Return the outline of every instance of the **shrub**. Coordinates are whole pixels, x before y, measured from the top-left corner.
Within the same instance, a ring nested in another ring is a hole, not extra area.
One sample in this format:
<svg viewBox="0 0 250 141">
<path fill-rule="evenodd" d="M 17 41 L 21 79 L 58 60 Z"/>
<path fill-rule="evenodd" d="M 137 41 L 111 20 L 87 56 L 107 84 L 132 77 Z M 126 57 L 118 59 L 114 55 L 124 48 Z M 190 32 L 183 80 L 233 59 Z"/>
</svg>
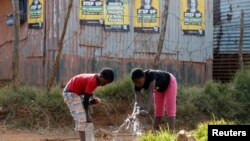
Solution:
<svg viewBox="0 0 250 141">
<path fill-rule="evenodd" d="M 235 91 L 234 93 L 237 101 L 241 102 L 244 105 L 241 107 L 243 111 L 239 118 L 242 122 L 250 123 L 250 114 L 249 116 L 250 110 L 250 91 L 250 69 L 245 69 L 247 70 L 244 70 L 237 72 L 234 78 L 233 83 L 235 87 Z"/>
<path fill-rule="evenodd" d="M 187 126 L 193 128 L 198 122 L 202 114 L 199 110 L 199 105 L 203 104 L 202 100 L 201 102 L 202 97 L 201 92 L 202 94 L 202 89 L 198 87 L 192 87 L 192 88 L 181 86 L 178 88 L 177 101 L 177 116 L 178 124 Z"/>
<path fill-rule="evenodd" d="M 63 102 L 63 99 L 61 94 L 62 90 L 58 87 L 52 88 L 51 93 L 47 96 L 41 91 L 39 91 L 34 88 L 28 87 L 23 85 L 18 91 L 14 91 L 11 87 L 7 87 L 0 89 L 0 107 L 6 108 L 9 112 L 5 120 L 6 122 L 15 121 L 16 125 L 24 127 L 32 128 L 51 127 L 62 126 L 73 123 L 70 116 L 69 111 L 66 106 Z M 13 119 L 19 119 L 17 120 L 11 120 Z"/>
<path fill-rule="evenodd" d="M 207 82 L 204 88 L 198 87 L 188 87 L 180 86 L 178 90 L 177 105 L 177 117 L 179 124 L 183 125 L 183 124 L 189 127 L 194 128 L 197 124 L 199 122 L 203 120 L 207 120 L 214 115 L 216 117 L 228 119 L 232 120 L 236 120 L 239 119 L 244 112 L 243 107 L 243 103 L 238 100 L 237 99 L 234 93 L 234 88 L 232 84 L 231 83 L 227 84 L 218 83 L 210 81 L 211 82 Z M 185 122 L 188 121 L 187 123 Z"/>
<path fill-rule="evenodd" d="M 108 86 L 102 87 L 100 87 L 95 91 L 96 95 L 109 101 L 110 102 L 116 102 L 125 99 L 131 102 L 131 104 L 133 100 L 134 102 L 134 89 L 132 81 L 130 78 L 130 76 L 126 75 L 128 76 L 124 76 L 123 79 L 117 81 L 107 85 Z"/>
<path fill-rule="evenodd" d="M 226 84 L 211 82 L 212 81 L 208 82 L 204 88 L 204 95 L 208 96 L 208 98 L 206 104 L 207 113 L 210 113 L 210 117 L 211 115 L 215 115 L 217 117 L 222 117 L 228 119 L 234 119 L 238 117 L 243 111 L 242 110 L 242 106 L 243 106 L 241 102 L 237 100 L 234 94 L 234 92 L 233 85 L 230 83 L 224 83 Z"/>
</svg>

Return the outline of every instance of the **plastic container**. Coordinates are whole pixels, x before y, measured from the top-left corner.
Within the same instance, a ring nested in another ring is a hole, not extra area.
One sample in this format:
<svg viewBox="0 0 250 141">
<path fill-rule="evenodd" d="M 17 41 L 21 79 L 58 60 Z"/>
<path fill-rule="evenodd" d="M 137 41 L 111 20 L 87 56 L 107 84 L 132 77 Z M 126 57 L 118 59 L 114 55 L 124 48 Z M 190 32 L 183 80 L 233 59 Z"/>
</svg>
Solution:
<svg viewBox="0 0 250 141">
<path fill-rule="evenodd" d="M 85 133 L 86 141 L 95 141 L 94 130 L 94 126 L 92 122 L 88 123 L 86 123 Z"/>
</svg>

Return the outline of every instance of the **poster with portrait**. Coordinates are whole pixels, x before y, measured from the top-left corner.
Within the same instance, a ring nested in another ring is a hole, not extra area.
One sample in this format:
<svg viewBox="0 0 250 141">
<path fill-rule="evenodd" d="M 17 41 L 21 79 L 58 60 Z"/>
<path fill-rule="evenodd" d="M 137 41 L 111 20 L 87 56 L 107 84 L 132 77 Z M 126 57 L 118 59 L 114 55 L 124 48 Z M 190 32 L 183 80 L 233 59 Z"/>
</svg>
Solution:
<svg viewBox="0 0 250 141">
<path fill-rule="evenodd" d="M 106 31 L 125 31 L 123 32 L 129 31 L 129 3 L 128 5 L 129 0 L 105 0 L 105 11 L 104 15 L 105 19 L 105 25 L 104 27 Z"/>
<path fill-rule="evenodd" d="M 28 0 L 28 27 L 31 29 L 38 29 L 43 28 L 44 16 L 44 0 Z"/>
<path fill-rule="evenodd" d="M 80 0 L 79 8 L 80 10 L 79 17 L 80 21 L 80 25 L 103 25 L 103 0 Z"/>
<path fill-rule="evenodd" d="M 203 36 L 205 33 L 205 0 L 180 0 L 181 6 L 180 16 L 181 18 L 181 27 L 184 35 L 194 35 Z"/>
<path fill-rule="evenodd" d="M 159 33 L 160 27 L 160 7 L 159 5 L 160 1 L 158 0 L 134 0 L 134 32 L 142 32 Z"/>
</svg>

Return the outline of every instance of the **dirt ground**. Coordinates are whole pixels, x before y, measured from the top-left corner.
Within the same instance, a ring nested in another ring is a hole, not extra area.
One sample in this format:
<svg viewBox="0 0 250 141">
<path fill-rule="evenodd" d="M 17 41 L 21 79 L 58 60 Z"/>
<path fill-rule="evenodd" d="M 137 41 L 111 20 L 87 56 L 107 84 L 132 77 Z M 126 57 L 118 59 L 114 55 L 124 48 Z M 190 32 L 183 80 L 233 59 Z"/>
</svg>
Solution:
<svg viewBox="0 0 250 141">
<path fill-rule="evenodd" d="M 7 129 L 3 127 L 1 127 L 0 130 L 0 141 L 77 141 L 78 139 L 77 135 L 71 134 L 63 134 L 63 132 L 60 136 L 59 134 L 53 135 L 49 133 L 39 133 L 25 130 L 15 129 Z"/>
<path fill-rule="evenodd" d="M 0 119 L 0 141 L 79 141 L 78 133 L 74 131 L 73 126 L 72 124 L 72 127 L 64 127 L 67 129 L 44 129 L 33 131 L 22 129 L 17 129 L 17 127 L 9 125 L 8 124 L 6 128 L 3 123 L 5 121 Z M 93 109 L 92 118 L 95 128 L 95 136 L 96 136 L 95 140 L 98 141 L 133 141 L 135 137 L 130 134 L 126 133 L 121 133 L 116 138 L 112 133 L 113 130 L 114 132 L 116 128 L 117 129 L 119 125 L 121 125 L 128 115 L 129 114 L 131 113 L 131 109 L 129 109 L 123 107 L 120 109 L 126 109 L 128 110 L 121 111 L 123 110 L 116 111 L 116 114 L 111 115 L 107 116 L 107 112 L 104 112 L 100 109 L 104 109 L 99 107 L 100 108 L 95 108 Z M 14 119 L 17 120 L 21 117 L 17 114 L 18 117 Z"/>
<path fill-rule="evenodd" d="M 79 141 L 79 138 L 77 133 L 73 131 L 66 131 L 68 132 L 62 131 L 32 131 L 16 129 L 7 129 L 2 126 L 0 128 L 0 141 Z M 98 141 L 131 141 L 136 137 L 130 136 L 125 134 L 121 136 L 118 136 L 115 140 L 115 137 L 105 131 L 101 133 L 100 132 L 98 128 L 97 131 L 95 140 Z"/>
<path fill-rule="evenodd" d="M 64 127 L 63 129 L 59 128 L 55 129 L 43 129 L 32 131 L 25 129 L 19 129 L 13 125 L 13 126 L 9 125 L 8 124 L 6 128 L 4 125 L 3 120 L 0 119 L 0 141 L 79 141 L 78 133 L 74 131 L 74 129 L 73 125 L 69 127 Z M 115 125 L 112 123 L 117 121 L 105 117 L 103 112 L 102 114 L 98 114 L 93 114 L 93 121 L 95 128 L 95 140 L 98 141 L 133 141 L 134 137 L 129 134 L 121 133 L 115 138 L 114 134 L 112 134 L 112 131 L 115 131 L 123 120 L 126 118 L 125 114 L 120 114 L 118 115 L 120 122 Z M 97 111 L 95 112 L 98 113 Z"/>
</svg>

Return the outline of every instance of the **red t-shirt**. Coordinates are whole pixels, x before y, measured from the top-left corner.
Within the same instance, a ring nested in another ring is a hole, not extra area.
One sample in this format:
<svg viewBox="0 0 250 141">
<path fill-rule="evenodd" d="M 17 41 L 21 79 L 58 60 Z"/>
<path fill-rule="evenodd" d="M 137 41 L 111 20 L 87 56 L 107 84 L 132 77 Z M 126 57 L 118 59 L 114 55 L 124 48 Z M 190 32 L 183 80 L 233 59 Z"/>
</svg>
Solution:
<svg viewBox="0 0 250 141">
<path fill-rule="evenodd" d="M 97 74 L 80 74 L 76 76 L 75 76 L 72 78 L 71 79 L 67 84 L 68 90 L 69 92 L 76 93 L 78 95 L 83 95 L 85 93 L 92 94 L 93 92 L 96 88 L 98 86 L 97 82 L 96 78 L 97 80 Z"/>
</svg>

